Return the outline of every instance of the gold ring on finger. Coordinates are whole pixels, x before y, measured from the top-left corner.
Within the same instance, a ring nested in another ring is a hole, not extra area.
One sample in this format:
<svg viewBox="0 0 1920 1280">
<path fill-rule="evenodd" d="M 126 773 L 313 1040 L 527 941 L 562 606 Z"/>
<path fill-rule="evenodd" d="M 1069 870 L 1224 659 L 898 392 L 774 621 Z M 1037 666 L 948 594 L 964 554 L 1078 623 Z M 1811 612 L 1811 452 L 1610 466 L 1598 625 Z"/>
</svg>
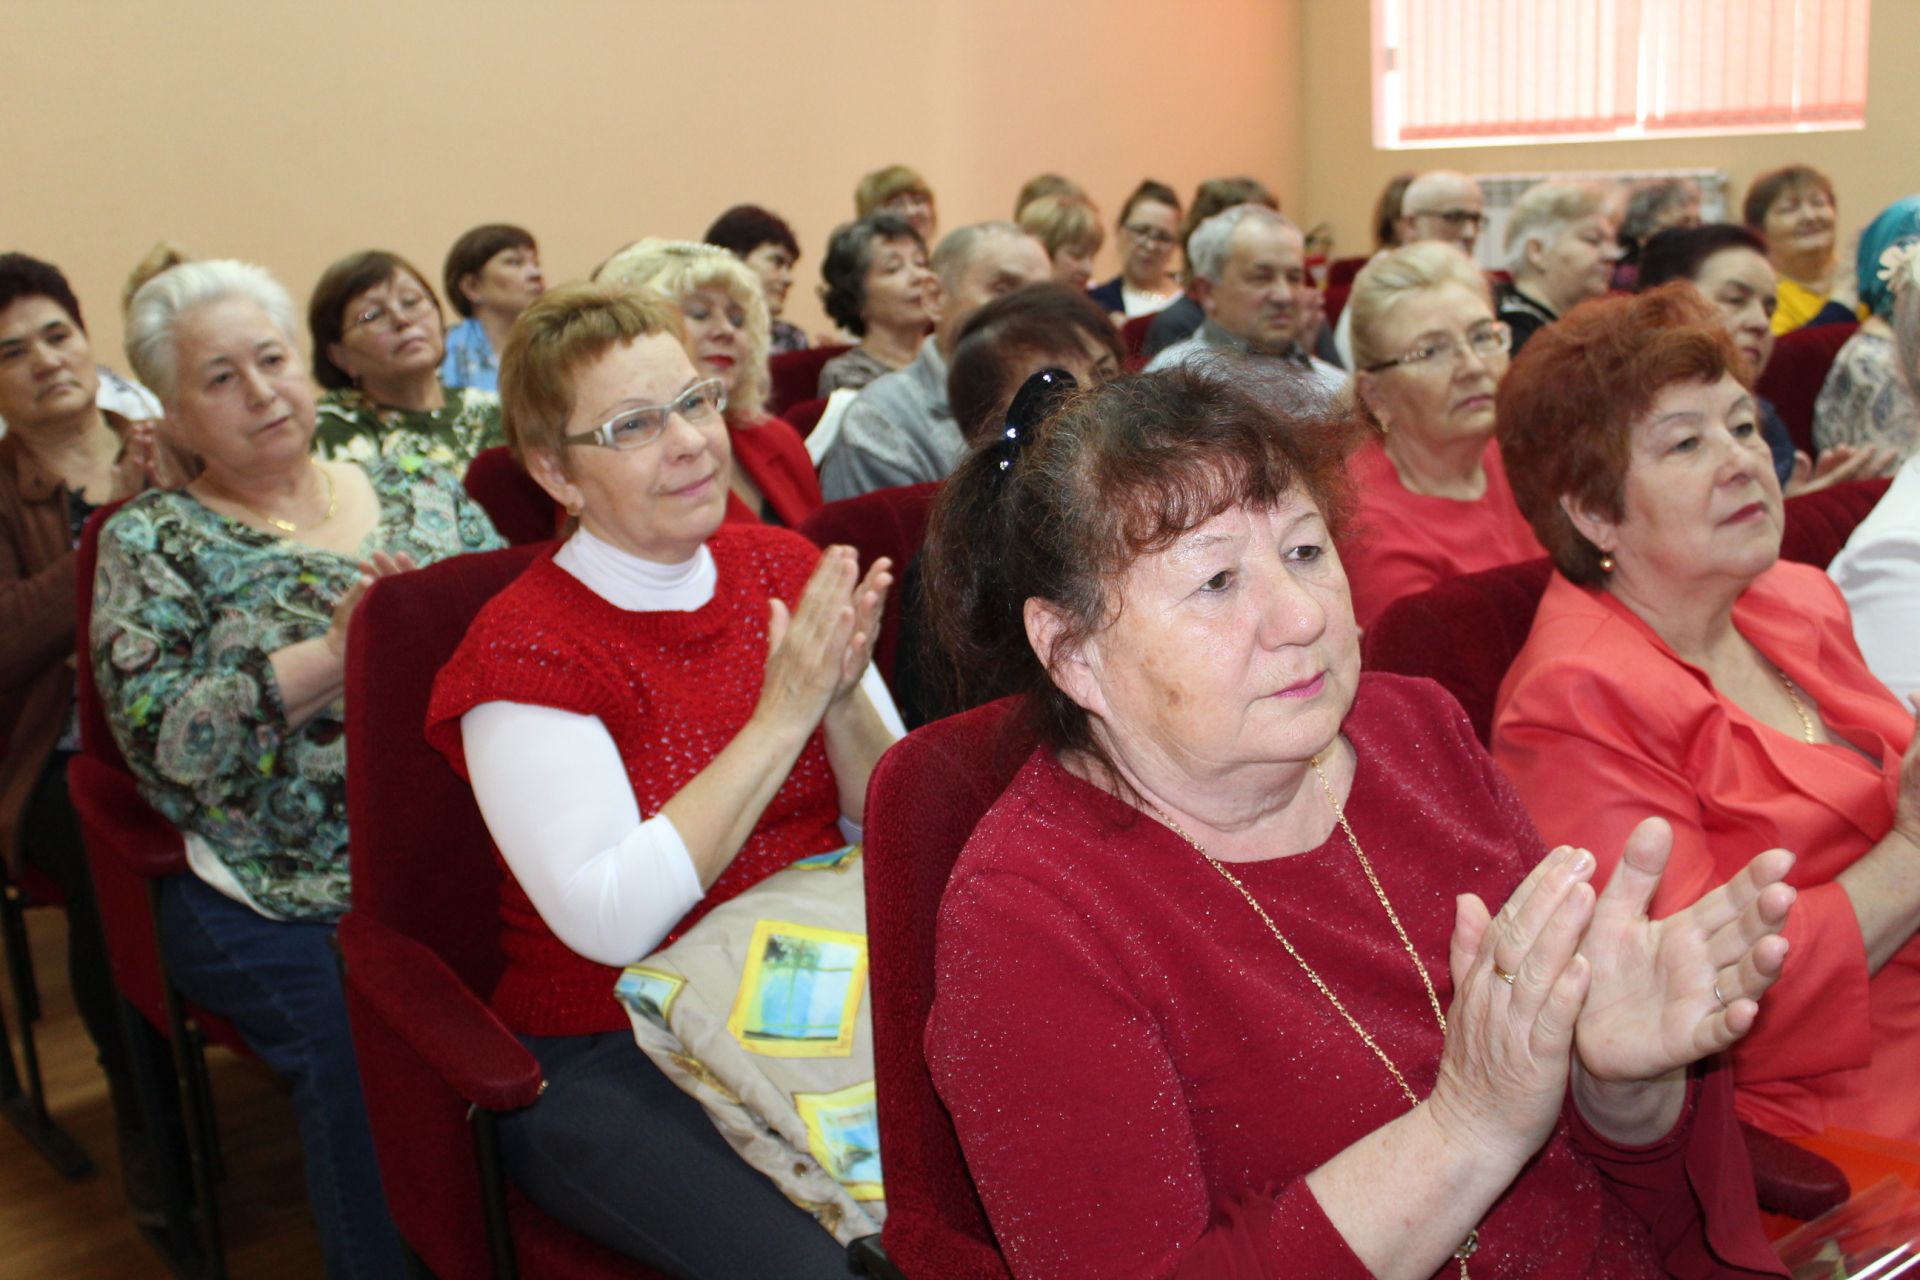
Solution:
<svg viewBox="0 0 1920 1280">
<path fill-rule="evenodd" d="M 1510 986 L 1516 985 L 1516 974 L 1504 970 L 1496 961 L 1492 966 L 1493 975 Z"/>
</svg>

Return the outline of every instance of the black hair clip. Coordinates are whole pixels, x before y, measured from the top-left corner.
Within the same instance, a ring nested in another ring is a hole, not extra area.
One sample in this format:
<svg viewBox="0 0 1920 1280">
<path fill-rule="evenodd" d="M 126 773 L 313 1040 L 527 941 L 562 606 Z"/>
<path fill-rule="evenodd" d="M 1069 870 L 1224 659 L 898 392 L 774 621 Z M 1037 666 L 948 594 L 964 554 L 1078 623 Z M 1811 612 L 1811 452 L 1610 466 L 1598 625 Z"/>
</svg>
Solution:
<svg viewBox="0 0 1920 1280">
<path fill-rule="evenodd" d="M 996 445 L 998 474 L 1004 475 L 1012 469 L 1022 449 L 1031 441 L 1035 428 L 1054 414 L 1077 387 L 1076 379 L 1063 369 L 1049 368 L 1038 372 L 1029 377 L 1014 396 L 1005 416 L 1002 432 Z"/>
</svg>

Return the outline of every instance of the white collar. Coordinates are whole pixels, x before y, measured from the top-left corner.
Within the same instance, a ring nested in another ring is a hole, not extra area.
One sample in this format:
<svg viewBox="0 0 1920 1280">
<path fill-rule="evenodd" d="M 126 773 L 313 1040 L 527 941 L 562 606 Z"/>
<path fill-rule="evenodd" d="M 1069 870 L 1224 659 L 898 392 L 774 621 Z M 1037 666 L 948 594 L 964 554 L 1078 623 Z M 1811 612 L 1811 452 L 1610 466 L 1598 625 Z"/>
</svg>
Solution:
<svg viewBox="0 0 1920 1280">
<path fill-rule="evenodd" d="M 714 595 L 717 573 L 711 551 L 703 544 L 692 558 L 677 564 L 662 564 L 637 557 L 592 535 L 584 527 L 577 530 L 555 555 L 555 563 L 613 606 L 628 611 L 694 611 L 704 606 Z"/>
</svg>

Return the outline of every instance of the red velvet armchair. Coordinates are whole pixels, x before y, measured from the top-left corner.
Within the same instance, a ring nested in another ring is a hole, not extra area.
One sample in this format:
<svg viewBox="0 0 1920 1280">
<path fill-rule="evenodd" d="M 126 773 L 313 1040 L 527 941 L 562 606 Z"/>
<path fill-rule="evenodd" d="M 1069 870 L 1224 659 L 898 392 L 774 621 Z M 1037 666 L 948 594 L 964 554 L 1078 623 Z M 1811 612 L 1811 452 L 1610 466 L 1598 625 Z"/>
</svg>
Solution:
<svg viewBox="0 0 1920 1280">
<path fill-rule="evenodd" d="M 817 397 L 821 370 L 828 361 L 851 349 L 849 344 L 814 346 L 807 349 L 773 355 L 769 361 L 770 388 L 765 411 L 776 416 L 785 416 L 785 410 L 794 405 Z"/>
<path fill-rule="evenodd" d="M 338 926 L 349 1012 L 382 1177 L 396 1224 L 409 1249 L 439 1276 L 652 1277 L 653 1273 L 560 1226 L 520 1197 L 503 1179 L 494 1142 L 494 1115 L 531 1104 L 544 1086 L 537 1063 L 484 1003 L 503 966 L 498 937 L 498 865 L 470 789 L 422 735 L 432 683 L 482 605 L 528 566 L 541 548 L 525 546 L 453 559 L 373 585 L 349 630 L 346 680 L 348 791 L 353 907 Z"/>
<path fill-rule="evenodd" d="M 837 544 L 852 545 L 858 553 L 862 574 L 873 561 L 883 556 L 892 558 L 896 588 L 886 600 L 873 661 L 883 678 L 892 679 L 901 619 L 901 601 L 897 583 L 923 542 L 938 482 L 922 483 L 879 490 L 826 504 L 804 520 L 798 531 L 822 548 Z"/>
<path fill-rule="evenodd" d="M 520 467 L 507 446 L 498 446 L 481 451 L 470 463 L 463 481 L 468 495 L 486 511 L 495 528 L 508 543 L 515 546 L 548 541 L 555 537 L 563 512 L 553 499 Z"/>
<path fill-rule="evenodd" d="M 967 1171 L 950 1117 L 934 1089 L 922 1055 L 922 1037 L 933 994 L 935 920 L 949 874 L 965 842 L 1035 744 L 1009 699 L 925 725 L 888 750 L 870 777 L 865 834 L 868 935 L 876 1080 L 889 1212 L 881 1235 L 888 1256 L 907 1276 L 951 1280 L 1005 1280 L 1009 1275 Z"/>
<path fill-rule="evenodd" d="M 93 677 L 89 639 L 100 528 L 122 503 L 114 501 L 97 510 L 86 523 L 77 555 L 76 690 L 82 747 L 68 765 L 69 790 L 85 842 L 115 985 L 120 995 L 134 1081 L 149 1139 L 154 1144 L 167 1205 L 167 1224 L 153 1242 L 176 1265 L 217 1277 L 225 1275 L 217 1187 L 223 1176 L 219 1139 L 203 1049 L 211 1041 L 245 1057 L 255 1056 L 229 1022 L 187 1002 L 166 976 L 159 938 L 159 896 L 163 881 L 187 872 L 183 835 L 145 802 L 113 738 Z M 172 1054 L 171 1071 L 157 1058 L 152 1031 L 164 1036 Z M 191 1172 L 192 1196 L 178 1182 L 182 1167 Z M 175 1130 L 173 1116 L 185 1114 L 184 1135 Z"/>
<path fill-rule="evenodd" d="M 1788 428 L 1796 448 L 1816 457 L 1812 433 L 1815 402 L 1837 353 L 1859 326 L 1852 323 L 1838 323 L 1798 329 L 1779 338 L 1757 385 L 1758 393 L 1772 402 Z"/>
</svg>

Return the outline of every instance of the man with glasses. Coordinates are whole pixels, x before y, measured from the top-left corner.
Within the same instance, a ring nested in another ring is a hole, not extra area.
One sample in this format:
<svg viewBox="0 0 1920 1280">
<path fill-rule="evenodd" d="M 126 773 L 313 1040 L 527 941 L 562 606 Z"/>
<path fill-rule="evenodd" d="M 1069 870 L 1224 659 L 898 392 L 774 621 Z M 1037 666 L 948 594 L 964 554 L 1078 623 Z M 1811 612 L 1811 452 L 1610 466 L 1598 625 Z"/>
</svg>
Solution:
<svg viewBox="0 0 1920 1280">
<path fill-rule="evenodd" d="M 1396 241 L 1389 249 L 1424 241 L 1437 241 L 1455 245 L 1471 260 L 1479 233 L 1485 223 L 1484 196 L 1476 181 L 1459 170 L 1434 170 L 1417 175 L 1405 190 L 1395 225 Z M 1343 309 L 1334 330 L 1334 343 L 1342 363 L 1350 370 L 1353 366 L 1350 311 Z"/>
<path fill-rule="evenodd" d="M 1146 367 L 1152 371 L 1239 354 L 1270 359 L 1297 372 L 1311 402 L 1330 402 L 1347 381 L 1344 372 L 1303 349 L 1305 310 L 1313 285 L 1306 279 L 1304 239 L 1298 227 L 1284 215 L 1259 205 L 1241 204 L 1212 217 L 1198 227 L 1189 241 L 1191 291 L 1206 317 L 1194 335 L 1161 351 Z"/>
</svg>

